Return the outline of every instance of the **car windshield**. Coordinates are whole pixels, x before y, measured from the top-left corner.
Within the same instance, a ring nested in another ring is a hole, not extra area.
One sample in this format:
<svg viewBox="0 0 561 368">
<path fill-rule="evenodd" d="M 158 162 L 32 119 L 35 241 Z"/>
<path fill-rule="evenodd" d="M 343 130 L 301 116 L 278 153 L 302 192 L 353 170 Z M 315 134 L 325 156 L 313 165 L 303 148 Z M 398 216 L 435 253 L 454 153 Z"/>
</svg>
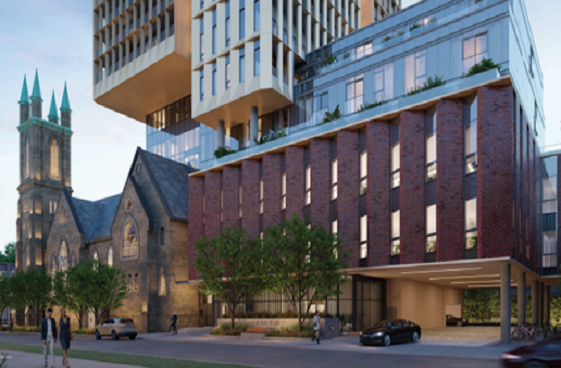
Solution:
<svg viewBox="0 0 561 368">
<path fill-rule="evenodd" d="M 134 323 L 134 321 L 132 319 L 128 318 L 122 318 L 121 321 L 121 323 Z"/>
<path fill-rule="evenodd" d="M 388 322 L 388 320 L 383 320 L 379 322 L 372 327 L 374 328 L 387 327 L 386 325 Z"/>
</svg>

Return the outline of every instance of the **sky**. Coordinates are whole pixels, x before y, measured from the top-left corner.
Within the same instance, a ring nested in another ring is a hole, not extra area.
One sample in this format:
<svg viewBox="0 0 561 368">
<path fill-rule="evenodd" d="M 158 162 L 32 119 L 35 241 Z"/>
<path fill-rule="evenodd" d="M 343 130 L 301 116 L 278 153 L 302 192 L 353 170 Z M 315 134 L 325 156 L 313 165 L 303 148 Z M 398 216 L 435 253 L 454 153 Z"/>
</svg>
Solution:
<svg viewBox="0 0 561 368">
<path fill-rule="evenodd" d="M 47 116 L 53 89 L 59 108 L 63 89 L 66 80 L 73 114 L 72 131 L 72 186 L 75 197 L 91 200 L 96 200 L 121 192 L 137 146 L 145 148 L 145 125 L 96 104 L 92 97 L 92 0 L 19 0 L 3 2 L 0 14 L 0 127 L 0 250 L 8 242 L 15 241 L 19 176 L 19 134 L 16 128 L 19 123 L 19 101 L 24 74 L 27 74 L 29 93 L 32 89 L 34 71 L 38 68 L 43 101 L 43 117 Z M 525 0 L 545 81 L 546 146 L 561 143 L 561 110 L 558 106 L 557 86 L 561 85 L 561 49 L 559 40 L 553 37 L 561 35 L 561 22 L 557 21 L 561 12 L 561 0 Z M 403 8 L 410 6 L 419 0 L 402 0 Z"/>
</svg>

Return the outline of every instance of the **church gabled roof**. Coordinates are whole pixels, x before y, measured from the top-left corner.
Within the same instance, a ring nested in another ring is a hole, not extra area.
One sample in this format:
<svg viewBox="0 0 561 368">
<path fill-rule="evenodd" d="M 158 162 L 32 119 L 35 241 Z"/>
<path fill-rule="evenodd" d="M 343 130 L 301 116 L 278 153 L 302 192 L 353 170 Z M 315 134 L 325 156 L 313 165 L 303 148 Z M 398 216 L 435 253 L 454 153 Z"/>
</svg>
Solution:
<svg viewBox="0 0 561 368">
<path fill-rule="evenodd" d="M 188 184 L 189 174 L 195 171 L 191 166 L 176 162 L 170 159 L 142 150 L 139 146 L 134 162 L 136 162 L 139 155 L 146 166 L 146 169 L 156 189 L 169 217 L 173 220 L 188 222 Z M 135 165 L 133 165 L 129 174 L 130 175 Z"/>
<path fill-rule="evenodd" d="M 111 236 L 111 227 L 116 210 L 121 198 L 121 194 L 119 194 L 104 198 L 97 201 L 90 201 L 71 197 L 65 188 L 64 192 L 67 202 L 72 212 L 78 227 L 78 231 L 84 234 L 87 241 L 98 238 Z"/>
</svg>

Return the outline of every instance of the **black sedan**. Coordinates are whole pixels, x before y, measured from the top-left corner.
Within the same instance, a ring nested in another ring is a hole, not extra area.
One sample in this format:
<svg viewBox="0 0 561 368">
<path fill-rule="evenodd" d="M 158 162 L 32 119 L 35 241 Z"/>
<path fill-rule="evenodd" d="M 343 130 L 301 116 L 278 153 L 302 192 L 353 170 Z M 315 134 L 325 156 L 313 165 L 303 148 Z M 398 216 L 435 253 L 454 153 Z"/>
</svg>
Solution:
<svg viewBox="0 0 561 368">
<path fill-rule="evenodd" d="M 389 319 L 381 321 L 374 326 L 361 332 L 360 339 L 360 344 L 365 345 L 381 344 L 388 346 L 392 343 L 400 341 L 408 341 L 417 342 L 421 337 L 421 327 L 413 322 L 405 319 Z"/>
<path fill-rule="evenodd" d="M 561 337 L 556 337 L 550 340 L 540 342 L 517 348 L 501 356 L 502 367 L 509 368 L 561 368 Z"/>
</svg>

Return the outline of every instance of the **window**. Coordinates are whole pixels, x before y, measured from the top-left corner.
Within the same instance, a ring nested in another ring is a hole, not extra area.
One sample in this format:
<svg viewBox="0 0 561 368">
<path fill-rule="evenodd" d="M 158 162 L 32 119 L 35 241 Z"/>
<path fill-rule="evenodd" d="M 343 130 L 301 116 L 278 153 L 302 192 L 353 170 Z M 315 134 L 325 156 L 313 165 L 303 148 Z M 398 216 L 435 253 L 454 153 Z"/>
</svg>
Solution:
<svg viewBox="0 0 561 368">
<path fill-rule="evenodd" d="M 476 249 L 477 245 L 477 200 L 478 199 L 475 198 L 465 201 L 465 211 L 464 209 L 465 217 L 465 235 L 466 241 L 465 245 L 466 249 Z"/>
<path fill-rule="evenodd" d="M 359 195 L 361 195 L 366 194 L 367 188 L 367 153 L 368 152 L 364 151 L 360 154 L 360 180 Z"/>
<path fill-rule="evenodd" d="M 391 217 L 391 255 L 399 255 L 400 253 L 400 210 L 392 212 Z"/>
<path fill-rule="evenodd" d="M 286 209 L 286 173 L 284 173 L 282 174 L 281 193 L 281 208 L 282 210 Z"/>
<path fill-rule="evenodd" d="M 138 233 L 137 228 L 135 223 L 132 219 L 128 219 L 125 224 L 123 231 L 122 252 L 122 259 L 134 259 L 138 258 Z"/>
<path fill-rule="evenodd" d="M 241 41 L 241 39 L 245 38 L 245 0 L 240 0 L 239 3 L 239 38 Z"/>
<path fill-rule="evenodd" d="M 337 220 L 333 220 L 331 226 L 331 230 L 333 235 L 337 236 L 338 232 L 338 222 Z M 336 248 L 334 251 L 335 253 L 335 255 L 338 259 L 338 253 Z"/>
<path fill-rule="evenodd" d="M 360 218 L 360 259 L 364 259 L 367 258 L 367 217 L 368 216 L 364 215 Z"/>
<path fill-rule="evenodd" d="M 59 145 L 58 141 L 54 138 L 51 139 L 50 148 L 50 178 L 53 179 L 60 179 L 59 164 Z"/>
<path fill-rule="evenodd" d="M 129 198 L 126 203 L 125 208 L 126 211 L 129 212 L 131 211 L 133 207 L 132 200 Z"/>
<path fill-rule="evenodd" d="M 160 244 L 163 245 L 165 244 L 165 234 L 164 227 L 161 227 L 160 234 Z"/>
<path fill-rule="evenodd" d="M 216 31 L 217 33 L 217 17 L 216 19 L 217 13 L 216 15 L 217 10 L 215 7 L 212 11 L 212 53 L 213 55 L 216 54 L 217 36 Z"/>
<path fill-rule="evenodd" d="M 436 211 L 436 205 L 426 206 L 426 232 L 427 236 L 426 243 L 426 253 L 432 253 L 436 252 Z"/>
<path fill-rule="evenodd" d="M 332 161 L 332 173 L 331 196 L 331 200 L 333 200 L 337 199 L 338 193 L 338 187 L 337 183 L 338 181 L 338 166 L 337 159 L 336 159 Z"/>
<path fill-rule="evenodd" d="M 426 116 L 425 124 L 426 140 L 426 182 L 436 180 L 437 172 L 437 147 L 436 124 L 436 108 L 432 108 L 427 111 Z"/>
<path fill-rule="evenodd" d="M 29 266 L 30 264 L 30 260 L 29 249 L 27 245 L 25 247 L 25 262 L 26 266 Z"/>
<path fill-rule="evenodd" d="M 132 275 L 130 274 L 128 274 L 128 290 L 129 292 L 132 291 Z"/>
<path fill-rule="evenodd" d="M 400 186 L 400 143 L 398 143 L 391 147 L 391 189 L 396 188 Z"/>
<path fill-rule="evenodd" d="M 263 203 L 264 187 L 264 183 L 263 179 L 260 180 L 259 197 L 259 206 L 260 214 L 263 214 Z"/>
<path fill-rule="evenodd" d="M 254 32 L 259 31 L 260 27 L 260 1 L 258 0 L 254 0 Z"/>
<path fill-rule="evenodd" d="M 259 76 L 260 74 L 260 40 L 256 40 L 255 42 L 254 40 L 254 76 Z"/>
<path fill-rule="evenodd" d="M 365 56 L 371 55 L 372 53 L 372 42 L 371 42 L 364 45 L 357 47 L 356 52 L 356 58 L 359 59 Z"/>
<path fill-rule="evenodd" d="M 529 61 L 528 63 L 529 73 L 532 77 L 533 79 L 534 75 L 533 67 L 534 61 L 534 57 L 535 57 L 533 48 L 531 45 L 530 50 Z"/>
<path fill-rule="evenodd" d="M 113 251 L 112 246 L 110 246 L 108 252 L 108 258 L 107 263 L 109 266 L 113 266 Z"/>
<path fill-rule="evenodd" d="M 468 116 L 465 123 L 464 137 L 465 157 L 465 173 L 469 174 L 477 171 L 477 100 L 477 96 L 475 96 L 466 100 Z"/>
<path fill-rule="evenodd" d="M 242 187 L 240 183 L 239 188 L 239 204 L 238 202 L 239 210 L 239 219 L 243 218 L 242 217 Z"/>
<path fill-rule="evenodd" d="M 200 101 L 203 101 L 204 99 L 204 68 L 200 70 Z"/>
<path fill-rule="evenodd" d="M 347 84 L 347 114 L 351 114 L 357 112 L 363 105 L 363 79 L 361 78 L 357 80 Z"/>
<path fill-rule="evenodd" d="M 225 84 L 225 88 L 227 91 L 230 87 L 231 83 L 230 61 L 230 54 L 227 54 L 225 60 L 225 79 L 226 77 Z"/>
<path fill-rule="evenodd" d="M 25 136 L 25 165 L 24 176 L 25 178 L 29 178 L 30 174 L 30 148 L 29 137 L 27 136 Z"/>
<path fill-rule="evenodd" d="M 136 293 L 139 289 L 139 280 L 138 280 L 139 278 L 138 273 L 135 273 L 134 280 L 134 290 Z"/>
<path fill-rule="evenodd" d="M 52 201 L 51 199 L 49 208 L 50 210 L 50 214 L 52 214 L 56 213 L 57 207 L 57 201 Z"/>
<path fill-rule="evenodd" d="M 213 64 L 212 62 L 212 95 L 215 96 L 216 94 L 216 82 L 217 66 L 215 61 Z"/>
<path fill-rule="evenodd" d="M 239 83 L 245 82 L 245 47 L 241 47 L 239 51 Z"/>
<path fill-rule="evenodd" d="M 199 21 L 200 42 L 200 62 L 203 62 L 204 60 L 204 17 L 201 17 Z"/>
<path fill-rule="evenodd" d="M 65 206 L 63 206 L 59 215 L 59 222 L 61 225 L 65 225 L 66 223 L 66 211 Z"/>
<path fill-rule="evenodd" d="M 394 97 L 393 89 L 394 83 L 394 71 L 393 62 L 382 67 L 376 68 L 374 72 L 374 84 L 375 100 L 379 102 L 384 101 L 388 101 Z"/>
<path fill-rule="evenodd" d="M 410 55 L 405 58 L 405 70 L 406 92 L 418 89 L 424 85 L 426 81 L 426 51 L 421 51 L 414 54 Z"/>
<path fill-rule="evenodd" d="M 66 241 L 62 238 L 59 250 L 59 266 L 62 271 L 66 271 L 68 264 L 68 250 Z"/>
<path fill-rule="evenodd" d="M 483 59 L 487 57 L 487 34 L 483 34 L 477 36 L 468 38 L 463 41 L 463 72 L 468 73 L 471 68 L 477 63 L 480 63 Z"/>
<path fill-rule="evenodd" d="M 306 174 L 305 179 L 305 205 L 307 205 L 311 204 L 311 166 L 307 165 L 305 173 Z"/>
<path fill-rule="evenodd" d="M 230 0 L 227 0 L 225 4 L 226 19 L 225 20 L 225 43 L 226 47 L 230 46 L 230 38 L 231 40 L 230 31 Z"/>
<path fill-rule="evenodd" d="M 165 272 L 163 267 L 161 268 L 160 283 L 160 296 L 165 296 L 166 294 L 166 287 Z"/>
<path fill-rule="evenodd" d="M 314 96 L 314 112 L 321 112 L 325 111 L 328 107 L 328 105 L 327 92 L 321 94 L 320 95 Z"/>
</svg>

